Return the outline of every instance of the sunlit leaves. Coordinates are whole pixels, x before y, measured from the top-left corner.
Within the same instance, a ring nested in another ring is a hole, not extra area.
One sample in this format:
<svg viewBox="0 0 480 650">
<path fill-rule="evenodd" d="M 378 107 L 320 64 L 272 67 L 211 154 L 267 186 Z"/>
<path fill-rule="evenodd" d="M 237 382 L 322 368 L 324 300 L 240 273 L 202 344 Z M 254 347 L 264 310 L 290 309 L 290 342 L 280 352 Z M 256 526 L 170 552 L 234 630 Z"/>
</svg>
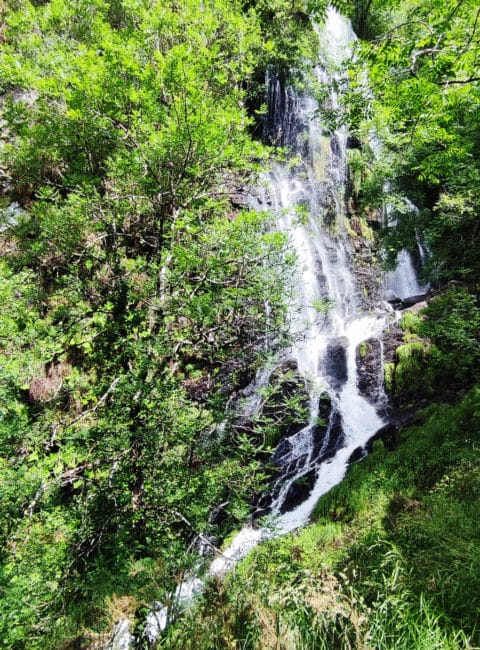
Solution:
<svg viewBox="0 0 480 650">
<path fill-rule="evenodd" d="M 278 233 L 266 233 L 269 217 L 244 210 L 232 200 L 264 165 L 269 152 L 251 137 L 246 105 L 268 62 L 300 61 L 315 40 L 306 10 L 322 13 L 323 1 L 309 7 L 283 2 L 247 8 L 229 0 L 165 2 L 81 0 L 32 3 L 20 0 L 6 11 L 0 65 L 5 133 L 1 160 L 14 196 L 24 209 L 16 220 L 6 215 L 0 241 L 7 263 L 1 267 L 1 291 L 5 312 L 0 321 L 2 376 L 0 426 L 0 463 L 7 479 L 0 518 L 6 559 L 2 608 L 8 615 L 2 638 L 7 648 L 28 638 L 31 647 L 51 647 L 83 626 L 110 624 L 102 613 L 116 601 L 112 592 L 138 601 L 131 612 L 146 606 L 145 574 L 157 580 L 154 599 L 171 592 L 175 578 L 189 565 L 197 534 L 213 531 L 212 508 L 228 501 L 222 535 L 248 513 L 248 500 L 264 481 L 256 443 L 240 444 L 219 426 L 228 397 L 251 380 L 266 345 L 280 345 L 284 334 L 284 238 Z M 32 602 L 24 608 L 18 605 L 21 591 Z"/>
<path fill-rule="evenodd" d="M 389 190 L 410 198 L 420 209 L 420 218 L 409 222 L 401 213 L 397 213 L 397 250 L 404 246 L 407 238 L 416 247 L 415 241 L 420 237 L 428 244 L 429 258 L 425 271 L 438 281 L 457 277 L 475 279 L 479 269 L 474 250 L 478 244 L 473 216 L 461 209 L 462 198 L 478 194 L 480 183 L 478 148 L 478 119 L 480 98 L 477 60 L 480 55 L 478 35 L 479 27 L 478 3 L 471 0 L 464 2 L 428 2 L 413 0 L 406 3 L 371 3 L 371 9 L 390 16 L 389 23 L 372 35 L 370 42 L 359 42 L 356 47 L 356 59 L 352 64 L 351 74 L 353 86 L 345 92 L 346 115 L 364 138 L 369 138 L 374 131 L 384 148 L 376 158 L 370 178 L 383 174 Z M 370 114 L 355 112 L 356 79 L 359 64 L 368 68 L 368 91 L 364 91 L 371 107 Z M 368 180 L 360 190 L 360 201 L 378 202 L 383 192 L 382 184 L 377 184 L 375 193 L 369 193 Z M 458 208 L 455 218 L 451 201 L 448 210 L 450 227 L 446 222 L 441 196 L 451 196 Z M 408 228 L 414 228 L 405 239 Z M 392 244 L 391 232 L 387 239 Z M 448 227 L 456 229 L 449 233 Z"/>
</svg>

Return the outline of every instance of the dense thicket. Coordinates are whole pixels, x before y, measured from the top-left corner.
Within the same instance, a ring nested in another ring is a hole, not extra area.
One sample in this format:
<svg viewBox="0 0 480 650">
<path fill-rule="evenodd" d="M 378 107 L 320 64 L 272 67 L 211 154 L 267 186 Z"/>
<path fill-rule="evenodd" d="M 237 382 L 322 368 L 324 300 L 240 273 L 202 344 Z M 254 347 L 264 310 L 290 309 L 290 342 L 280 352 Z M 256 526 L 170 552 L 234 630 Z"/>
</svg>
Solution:
<svg viewBox="0 0 480 650">
<path fill-rule="evenodd" d="M 421 314 L 406 313 L 401 323 L 405 340 L 396 353 L 396 404 L 416 410 L 420 397 L 432 404 L 415 415 L 413 425 L 401 431 L 393 427 L 384 441 L 374 442 L 372 455 L 351 467 L 345 480 L 318 503 L 312 524 L 299 532 L 257 548 L 223 584 L 212 585 L 197 608 L 169 630 L 166 647 L 320 649 L 441 650 L 478 647 L 479 575 L 477 558 L 480 550 L 478 449 L 480 442 L 478 367 L 480 348 L 478 291 L 479 271 L 479 102 L 480 8 L 475 0 L 424 1 L 362 0 L 333 3 L 351 17 L 359 38 L 348 66 L 348 81 L 337 80 L 341 107 L 324 112 L 329 124 L 347 121 L 356 147 L 350 151 L 354 215 L 369 218 L 375 209 L 388 218 L 381 234 L 387 264 L 393 264 L 400 249 L 407 248 L 418 258 L 423 254 L 423 278 L 433 286 L 428 306 Z"/>
<path fill-rule="evenodd" d="M 478 3 L 474 0 L 384 2 L 378 1 L 353 3 L 357 10 L 354 17 L 359 27 L 358 8 L 362 9 L 364 30 L 370 40 L 358 42 L 357 61 L 351 66 L 349 88 L 345 95 L 346 118 L 366 142 L 373 132 L 384 150 L 368 173 L 360 197 L 364 204 L 376 200 L 388 188 L 390 196 L 384 198 L 395 205 L 385 237 L 385 244 L 392 260 L 403 245 L 415 251 L 419 239 L 428 251 L 424 274 L 430 280 L 440 284 L 453 279 L 475 283 L 479 278 L 478 235 L 478 197 L 480 176 L 479 137 L 480 76 L 478 72 L 478 59 L 480 55 L 480 20 Z M 411 210 L 404 200 L 406 195 L 419 209 Z M 366 66 L 366 76 L 359 73 L 358 63 Z"/>
<path fill-rule="evenodd" d="M 192 560 L 199 535 L 212 532 L 220 538 L 246 517 L 249 499 L 264 480 L 260 437 L 246 437 L 222 423 L 226 404 L 253 376 L 268 340 L 271 349 L 283 342 L 286 295 L 282 284 L 287 267 L 283 238 L 270 229 L 269 217 L 243 208 L 239 192 L 266 163 L 269 152 L 251 135 L 260 131 L 246 108 L 261 110 L 265 67 L 298 68 L 318 51 L 310 17 L 323 15 L 325 2 L 206 0 L 74 0 L 0 2 L 1 179 L 0 452 L 0 634 L 5 648 L 85 647 L 123 615 L 134 619 L 151 601 L 165 599 Z M 162 644 L 174 648 L 458 648 L 477 643 L 478 611 L 479 397 L 475 387 L 458 406 L 435 406 L 417 419 L 417 426 L 398 437 L 394 454 L 381 446 L 318 506 L 315 526 L 259 549 L 225 586 L 212 585 L 197 609 L 170 628 Z M 328 118 L 345 120 L 362 145 L 350 152 L 357 214 L 390 202 L 392 219 L 382 237 L 390 263 L 402 247 L 427 251 L 424 273 L 437 292 L 425 314 L 404 323 L 406 346 L 413 340 L 421 354 L 408 357 L 407 390 L 399 400 L 458 398 L 457 391 L 478 381 L 479 341 L 478 277 L 479 103 L 480 11 L 476 0 L 359 0 L 333 3 L 350 16 L 360 38 L 346 84 L 338 88 L 341 108 Z M 212 511 L 222 503 L 223 524 L 213 525 Z"/>
<path fill-rule="evenodd" d="M 37 2 L 20 1 L 1 3 L 2 205 L 0 288 L 2 304 L 0 323 L 2 380 L 0 433 L 1 503 L 0 632 L 3 648 L 51 648 L 70 639 L 81 645 L 125 615 L 132 618 L 143 606 L 169 593 L 194 553 L 197 537 L 213 529 L 212 509 L 223 503 L 223 534 L 247 515 L 248 500 L 261 483 L 260 444 L 220 426 L 227 400 L 253 377 L 267 340 L 273 349 L 282 339 L 284 307 L 284 239 L 270 228 L 267 216 L 242 208 L 238 194 L 265 164 L 269 152 L 250 136 L 252 121 L 244 106 L 258 103 L 260 77 L 268 64 L 280 66 L 302 57 L 315 40 L 307 12 L 320 12 L 323 2 L 307 8 L 282 1 L 250 4 L 227 0 L 196 1 L 88 0 Z"/>
</svg>

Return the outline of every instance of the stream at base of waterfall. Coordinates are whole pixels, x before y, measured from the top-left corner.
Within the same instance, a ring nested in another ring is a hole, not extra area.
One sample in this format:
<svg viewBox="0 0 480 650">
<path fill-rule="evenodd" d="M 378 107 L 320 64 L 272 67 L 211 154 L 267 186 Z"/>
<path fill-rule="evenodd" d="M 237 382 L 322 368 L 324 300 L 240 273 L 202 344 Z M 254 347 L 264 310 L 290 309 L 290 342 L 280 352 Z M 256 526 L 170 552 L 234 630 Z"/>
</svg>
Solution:
<svg viewBox="0 0 480 650">
<path fill-rule="evenodd" d="M 383 331 L 393 318 L 393 310 L 380 300 L 369 312 L 362 311 L 362 301 L 352 267 L 348 239 L 345 233 L 345 191 L 347 176 L 347 131 L 342 128 L 333 133 L 326 133 L 318 116 L 318 105 L 312 97 L 296 94 L 290 87 L 284 87 L 273 72 L 267 81 L 268 109 L 265 126 L 268 139 L 287 148 L 297 162 L 289 165 L 276 164 L 265 176 L 251 203 L 253 209 L 273 211 L 277 216 L 278 227 L 286 235 L 297 260 L 296 271 L 292 279 L 294 300 L 289 313 L 293 345 L 276 364 L 290 363 L 304 380 L 308 395 L 309 420 L 302 429 L 282 439 L 273 457 L 277 474 L 261 519 L 254 519 L 241 530 L 226 549 L 217 553 L 208 566 L 204 557 L 199 560 L 198 572 L 185 577 L 172 598 L 176 607 L 186 604 L 202 589 L 204 579 L 222 575 L 261 541 L 292 531 L 307 522 L 319 498 L 342 480 L 353 451 L 363 447 L 384 424 L 386 397 L 381 388 L 375 399 L 367 398 L 358 390 L 357 357 L 359 345 L 373 339 L 380 340 Z M 324 54 L 315 72 L 322 83 L 332 82 L 335 68 L 346 54 L 354 36 L 348 22 L 330 8 L 326 23 L 319 34 Z M 413 264 L 403 255 L 396 271 L 385 278 L 384 286 L 394 291 L 400 283 L 404 294 L 410 286 L 419 293 Z M 152 643 L 167 626 L 170 613 L 168 608 L 158 602 L 147 616 L 145 636 Z M 124 626 L 110 647 L 118 650 L 129 647 L 133 640 L 129 631 Z M 293 487 L 307 478 L 309 490 L 290 504 Z M 322 395 L 328 395 L 329 408 L 320 439 L 317 422 L 326 415 L 322 410 Z M 272 371 L 263 369 L 252 388 L 260 389 L 268 383 Z M 247 417 L 255 408 L 255 390 L 249 390 L 253 397 L 245 399 L 244 407 Z M 335 106 L 336 98 L 332 90 L 329 104 Z M 383 386 L 380 367 L 379 385 Z"/>
</svg>

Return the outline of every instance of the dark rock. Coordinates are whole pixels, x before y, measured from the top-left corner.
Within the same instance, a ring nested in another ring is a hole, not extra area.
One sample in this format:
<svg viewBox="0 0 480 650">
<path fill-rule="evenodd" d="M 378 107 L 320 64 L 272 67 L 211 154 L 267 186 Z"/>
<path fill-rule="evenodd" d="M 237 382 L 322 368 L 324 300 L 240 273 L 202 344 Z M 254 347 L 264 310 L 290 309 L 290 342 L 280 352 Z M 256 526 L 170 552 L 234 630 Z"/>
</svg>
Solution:
<svg viewBox="0 0 480 650">
<path fill-rule="evenodd" d="M 226 510 L 226 508 L 229 503 L 228 500 L 212 509 L 210 513 L 209 519 L 209 523 L 213 525 L 218 526 L 224 523 L 228 517 Z"/>
<path fill-rule="evenodd" d="M 350 149 L 362 149 L 362 144 L 361 140 L 357 137 L 353 135 L 349 135 L 347 138 L 346 143 L 346 147 Z"/>
<path fill-rule="evenodd" d="M 293 481 L 286 495 L 280 510 L 281 513 L 289 512 L 306 500 L 314 487 L 316 475 L 316 471 L 312 469 L 307 473 Z"/>
<path fill-rule="evenodd" d="M 263 508 L 257 508 L 254 512 L 252 516 L 252 518 L 253 522 L 254 522 L 260 518 L 269 515 L 271 512 L 271 507 L 265 507 Z"/>
<path fill-rule="evenodd" d="M 405 312 L 409 312 L 415 314 L 417 314 L 428 306 L 428 302 L 425 300 L 426 301 L 421 301 L 411 306 L 404 309 Z"/>
<path fill-rule="evenodd" d="M 367 454 L 367 450 L 363 447 L 357 447 L 352 453 L 349 458 L 347 464 L 349 466 L 354 463 L 358 462 L 365 458 Z"/>
<path fill-rule="evenodd" d="M 411 307 L 416 304 L 420 302 L 425 301 L 428 295 L 427 293 L 422 293 L 424 294 L 420 294 L 407 297 L 402 299 L 402 308 L 406 308 Z"/>
<path fill-rule="evenodd" d="M 387 450 L 392 451 L 398 446 L 399 424 L 396 422 L 390 422 L 377 431 L 368 441 L 365 447 L 368 454 L 372 452 L 374 444 L 377 440 L 381 440 Z"/>
<path fill-rule="evenodd" d="M 390 421 L 377 431 L 367 443 L 366 448 L 368 452 L 372 452 L 374 441 L 381 440 L 384 444 L 385 448 L 389 450 L 394 450 L 398 445 L 400 431 L 405 427 L 419 423 L 423 421 L 418 412 L 429 404 L 429 400 L 423 399 L 409 409 L 396 410 Z"/>
<path fill-rule="evenodd" d="M 339 157 L 341 154 L 341 149 L 340 144 L 338 138 L 339 137 L 334 134 L 333 134 L 330 139 L 330 149 L 333 155 Z"/>
<path fill-rule="evenodd" d="M 343 428 L 340 414 L 334 408 L 328 395 L 329 394 L 323 393 L 320 398 L 319 416 L 320 422 L 316 424 L 312 431 L 313 443 L 312 457 L 318 462 L 326 460 L 333 457 L 343 442 L 344 438 Z M 326 408 L 329 409 L 327 414 Z"/>
<path fill-rule="evenodd" d="M 328 422 L 332 407 L 332 397 L 326 392 L 322 392 L 319 398 L 319 408 L 318 415 L 319 419 L 326 420 L 324 421 Z"/>
<path fill-rule="evenodd" d="M 256 502 L 255 506 L 256 506 L 255 510 L 253 514 L 253 518 L 263 517 L 271 512 L 272 498 L 272 494 L 268 492 L 261 495 Z"/>
<path fill-rule="evenodd" d="M 339 390 L 346 381 L 348 377 L 347 362 L 347 352 L 349 341 L 347 337 L 339 337 L 329 342 L 326 353 L 325 366 L 325 371 L 330 384 L 335 390 Z"/>
<path fill-rule="evenodd" d="M 401 299 L 396 295 L 394 291 L 387 289 L 384 293 L 384 300 L 392 304 L 393 303 L 401 303 Z"/>
<path fill-rule="evenodd" d="M 376 338 L 371 338 L 364 341 L 356 347 L 356 353 L 357 385 L 360 393 L 368 400 L 372 403 L 377 403 L 383 394 L 383 388 L 384 380 L 383 375 L 382 352 L 381 342 Z"/>
<path fill-rule="evenodd" d="M 402 299 L 397 296 L 394 292 L 390 290 L 386 290 L 384 293 L 384 297 L 385 301 L 392 305 L 393 308 L 399 310 L 403 310 L 411 307 L 426 300 L 428 293 L 425 293 L 406 297 Z"/>
<path fill-rule="evenodd" d="M 283 438 L 279 443 L 272 457 L 272 462 L 276 465 L 282 465 L 282 459 L 289 456 L 292 450 L 292 445 L 287 438 Z"/>
<path fill-rule="evenodd" d="M 383 348 L 383 353 L 384 363 L 395 363 L 395 352 L 398 347 L 403 344 L 403 331 L 395 325 L 393 325 L 385 331 L 382 336 Z"/>
</svg>

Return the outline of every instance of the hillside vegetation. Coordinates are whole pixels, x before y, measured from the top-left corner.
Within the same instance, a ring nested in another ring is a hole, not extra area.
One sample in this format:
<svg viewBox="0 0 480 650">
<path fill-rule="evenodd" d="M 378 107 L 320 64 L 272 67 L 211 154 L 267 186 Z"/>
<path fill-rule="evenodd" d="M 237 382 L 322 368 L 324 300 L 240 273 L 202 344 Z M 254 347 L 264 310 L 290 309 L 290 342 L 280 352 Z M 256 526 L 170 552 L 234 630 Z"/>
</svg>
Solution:
<svg viewBox="0 0 480 650">
<path fill-rule="evenodd" d="M 312 22 L 323 18 L 326 2 L 208 0 L 0 0 L 0 254 L 0 635 L 2 647 L 12 650 L 86 648 L 106 637 L 120 618 L 136 621 L 140 638 L 146 611 L 153 601 L 165 602 L 197 556 L 198 542 L 210 535 L 218 544 L 248 518 L 252 499 L 267 481 L 265 436 L 245 436 L 225 420 L 225 412 L 267 357 L 286 342 L 289 264 L 285 238 L 273 229 L 270 214 L 251 211 L 244 196 L 275 152 L 260 143 L 266 69 L 294 70 L 297 84 L 315 59 L 319 41 Z M 479 217 L 480 169 L 480 9 L 476 0 L 359 0 L 333 3 L 351 18 L 360 39 L 337 87 L 340 105 L 327 116 L 330 124 L 347 123 L 359 146 L 351 151 L 352 209 L 361 217 L 392 203 L 392 219 L 379 235 L 388 267 L 402 248 L 428 251 L 422 273 L 433 289 L 426 312 L 404 321 L 403 380 L 394 397 L 396 407 L 416 409 L 421 398 L 430 404 L 392 438 L 375 442 L 371 455 L 351 467 L 345 480 L 318 503 L 312 523 L 297 533 L 261 546 L 222 582 L 211 582 L 195 607 L 177 618 L 156 645 L 163 648 L 291 650 L 324 649 L 435 650 L 479 647 L 480 445 Z M 381 143 L 380 153 L 370 144 L 373 132 Z M 419 210 L 405 209 L 405 195 Z"/>
<path fill-rule="evenodd" d="M 288 263 L 284 255 L 284 238 L 269 226 L 270 215 L 250 211 L 243 196 L 271 154 L 252 134 L 255 124 L 245 106 L 262 106 L 265 67 L 302 59 L 308 49 L 315 51 L 316 38 L 300 10 L 283 1 L 253 5 L 227 0 L 199 1 L 87 0 L 39 2 L 1 2 L 0 64 L 2 181 L 0 290 L 1 296 L 0 551 L 0 632 L 2 648 L 47 648 L 86 645 L 124 616 L 133 619 L 154 599 L 166 597 L 195 555 L 198 537 L 212 531 L 220 538 L 248 515 L 249 501 L 264 479 L 261 441 L 244 439 L 222 423 L 227 400 L 252 379 L 265 354 L 266 340 L 273 351 L 284 339 L 285 292 L 282 287 Z M 213 510 L 224 503 L 224 525 L 213 524 Z"/>
<path fill-rule="evenodd" d="M 428 308 L 418 315 L 407 313 L 401 323 L 405 338 L 396 355 L 395 383 L 387 367 L 386 383 L 397 409 L 415 411 L 421 403 L 430 405 L 416 412 L 409 425 L 375 442 L 370 456 L 351 466 L 345 480 L 319 501 L 311 523 L 302 530 L 259 547 L 222 583 L 212 584 L 199 606 L 171 628 L 163 647 L 290 649 L 452 650 L 480 647 L 478 609 L 480 532 L 479 435 L 479 220 L 479 106 L 480 10 L 476 1 L 439 2 L 374 0 L 335 4 L 351 17 L 360 40 L 355 45 L 353 59 L 346 65 L 347 82 L 337 81 L 341 105 L 323 116 L 333 125 L 347 122 L 358 146 L 349 153 L 353 212 L 360 219 L 390 203 L 390 218 L 379 235 L 385 251 L 385 267 L 392 266 L 400 249 L 407 248 L 419 260 L 419 245 L 426 253 L 422 274 L 432 287 Z"/>
</svg>

